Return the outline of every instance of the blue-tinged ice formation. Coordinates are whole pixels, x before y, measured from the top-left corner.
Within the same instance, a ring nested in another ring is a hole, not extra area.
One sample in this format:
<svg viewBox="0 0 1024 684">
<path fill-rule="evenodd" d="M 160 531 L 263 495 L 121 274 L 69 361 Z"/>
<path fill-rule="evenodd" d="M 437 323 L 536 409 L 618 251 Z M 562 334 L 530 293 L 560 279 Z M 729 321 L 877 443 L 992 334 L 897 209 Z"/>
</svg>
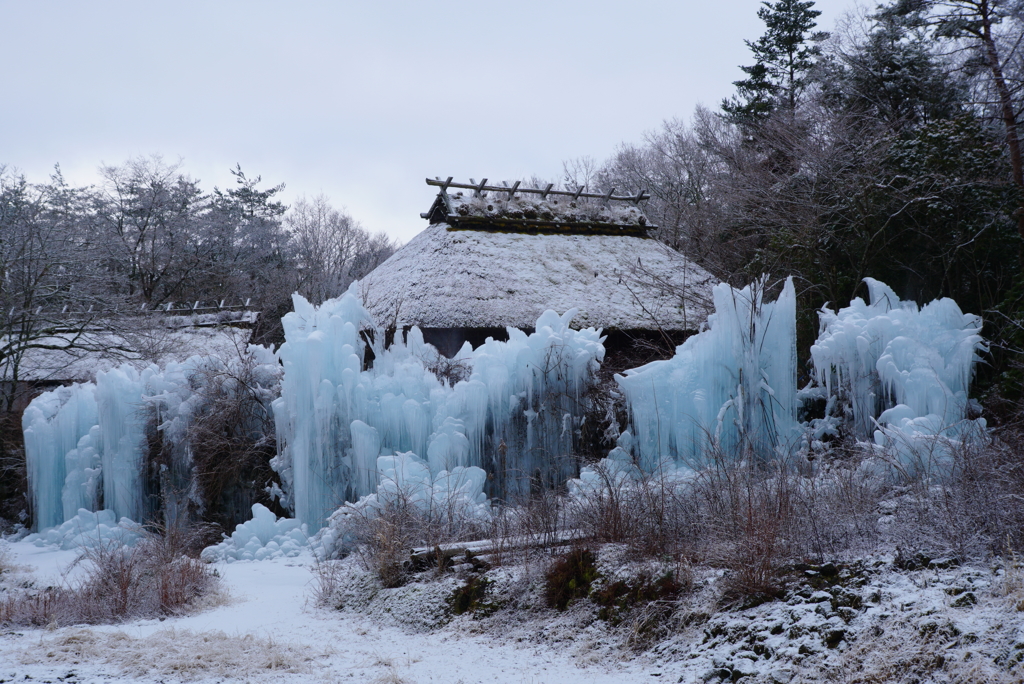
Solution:
<svg viewBox="0 0 1024 684">
<path fill-rule="evenodd" d="M 126 365 L 107 372 L 97 373 L 96 394 L 102 443 L 101 460 L 104 508 L 113 511 L 115 515 L 138 521 L 144 520 L 148 512 L 143 489 L 144 477 L 144 459 L 147 449 L 146 427 L 149 416 L 144 398 L 149 384 L 159 375 L 159 369 L 152 365 L 140 371 Z"/>
<path fill-rule="evenodd" d="M 154 509 L 147 503 L 144 491 L 144 459 L 147 449 L 147 427 L 151 412 L 144 396 L 154 393 L 153 384 L 163 385 L 159 368 L 151 366 L 141 371 L 127 365 L 105 372 L 99 372 L 95 383 L 76 384 L 44 393 L 32 401 L 23 416 L 30 495 L 35 530 L 43 530 L 73 519 L 81 508 L 93 512 L 102 506 L 116 519 L 144 520 Z"/>
<path fill-rule="evenodd" d="M 889 287 L 875 279 L 866 278 L 871 304 L 857 298 L 837 312 L 824 307 L 820 312 L 820 335 L 811 349 L 816 385 L 803 391 L 803 396 L 827 399 L 826 418 L 815 422 L 817 437 L 835 431 L 842 423 L 859 440 L 871 439 L 876 446 L 893 450 L 903 468 L 914 469 L 930 465 L 924 461 L 944 460 L 964 435 L 979 435 L 985 428 L 985 419 L 967 420 L 971 402 L 967 394 L 980 353 L 987 348 L 980 334 L 982 323 L 980 316 L 964 314 L 951 298 L 938 299 L 920 307 L 912 301 L 901 301 Z"/>
<path fill-rule="evenodd" d="M 291 507 L 296 517 L 317 530 L 339 506 L 376 492 L 382 483 L 378 457 L 411 452 L 436 478 L 444 471 L 475 466 L 489 473 L 487 486 L 495 495 L 508 496 L 528 492 L 531 485 L 560 483 L 575 475 L 574 443 L 585 407 L 584 395 L 605 353 L 598 329 L 574 330 L 568 327 L 575 310 L 560 316 L 550 310 L 541 316 L 532 335 L 510 327 L 508 342 L 489 340 L 475 350 L 467 343 L 451 361 L 444 360 L 415 327 L 384 350 L 382 330 L 377 329 L 355 295 L 350 293 L 315 307 L 296 294 L 293 311 L 283 318 L 286 341 L 279 353 L 285 369 L 281 396 L 274 404 L 279 453 L 273 464 L 284 482 L 285 504 Z M 461 369 L 469 378 L 455 382 L 442 381 L 432 369 L 443 363 Z M 372 344 L 373 366 L 364 370 L 366 349 Z M 370 331 L 371 344 L 359 331 Z"/>
<path fill-rule="evenodd" d="M 51 546 L 66 550 L 78 548 L 99 548 L 106 545 L 133 546 L 142 536 L 139 525 L 127 518 L 121 518 L 119 522 L 114 513 L 108 510 L 90 511 L 83 508 L 57 526 L 50 527 L 38 533 L 28 535 L 24 540 L 40 547 Z"/>
<path fill-rule="evenodd" d="M 205 548 L 200 557 L 207 562 L 223 561 L 229 563 L 239 560 L 266 560 L 283 557 L 296 557 L 309 542 L 306 526 L 292 518 L 277 518 L 274 513 L 261 504 L 253 504 L 252 509 L 253 517 L 247 522 L 237 525 L 233 533 L 218 544 Z"/>
<path fill-rule="evenodd" d="M 492 517 L 491 502 L 483 491 L 487 473 L 479 467 L 458 465 L 432 474 L 430 465 L 412 452 L 378 457 L 377 469 L 380 481 L 375 492 L 362 497 L 356 502 L 347 504 L 335 510 L 327 520 L 327 524 L 311 542 L 317 557 L 326 558 L 347 550 L 357 542 L 359 529 L 367 522 L 387 511 L 401 512 L 404 516 L 415 516 L 427 524 L 442 524 L 449 530 L 488 523 Z"/>
<path fill-rule="evenodd" d="M 730 457 L 767 457 L 789 448 L 797 441 L 796 404 L 796 298 L 792 280 L 788 278 L 776 302 L 763 302 L 765 279 L 739 290 L 722 283 L 713 288 L 715 312 L 709 317 L 706 330 L 685 340 L 670 360 L 656 361 L 616 376 L 631 411 L 631 433 L 628 445 L 645 473 L 668 467 L 694 468 L 706 464 L 714 454 Z"/>
<path fill-rule="evenodd" d="M 247 361 L 194 356 L 182 363 L 170 363 L 162 369 L 152 365 L 140 371 L 128 365 L 97 374 L 96 382 L 62 387 L 34 398 L 23 415 L 30 497 L 36 531 L 51 528 L 79 517 L 80 508 L 91 512 L 102 508 L 114 519 L 148 520 L 161 505 L 168 523 L 193 494 L 188 429 L 194 413 L 200 412 L 214 393 L 212 384 L 225 391 L 244 391 L 228 385 L 238 382 L 237 364 L 248 362 L 265 371 L 256 377 L 273 383 L 279 364 L 271 351 L 262 347 L 249 347 Z M 171 452 L 155 483 L 150 481 L 145 465 L 151 438 L 159 433 L 161 447 Z"/>
<path fill-rule="evenodd" d="M 90 383 L 57 388 L 34 399 L 23 413 L 22 421 L 26 455 L 27 476 L 32 508 L 37 529 L 53 527 L 76 515 L 79 508 L 95 509 L 98 494 L 94 475 L 99 465 L 97 456 L 102 448 L 98 433 L 91 431 L 98 422 L 98 412 L 94 385 Z"/>
</svg>

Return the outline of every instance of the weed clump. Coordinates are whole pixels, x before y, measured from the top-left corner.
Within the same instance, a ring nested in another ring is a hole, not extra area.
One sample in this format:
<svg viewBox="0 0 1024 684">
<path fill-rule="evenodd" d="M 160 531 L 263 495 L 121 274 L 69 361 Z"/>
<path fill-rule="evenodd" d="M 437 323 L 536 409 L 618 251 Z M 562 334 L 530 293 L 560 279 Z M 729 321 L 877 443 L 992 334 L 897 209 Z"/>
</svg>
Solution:
<svg viewBox="0 0 1024 684">
<path fill-rule="evenodd" d="M 470 575 L 464 585 L 456 589 L 450 601 L 452 613 L 456 615 L 461 615 L 467 613 L 484 616 L 492 614 L 501 607 L 500 602 L 486 601 L 488 592 L 492 582 L 484 577 Z"/>
<path fill-rule="evenodd" d="M 611 583 L 593 593 L 592 598 L 600 607 L 598 617 L 614 625 L 618 625 L 624 615 L 636 607 L 660 602 L 666 606 L 678 600 L 689 588 L 685 583 L 679 581 L 671 570 L 655 580 L 646 574 L 642 574 L 633 581 L 621 580 Z"/>
<path fill-rule="evenodd" d="M 593 553 L 587 548 L 574 548 L 573 550 L 556 560 L 547 571 L 545 579 L 545 598 L 548 606 L 564 611 L 572 600 L 588 597 L 593 582 L 599 577 Z"/>
</svg>

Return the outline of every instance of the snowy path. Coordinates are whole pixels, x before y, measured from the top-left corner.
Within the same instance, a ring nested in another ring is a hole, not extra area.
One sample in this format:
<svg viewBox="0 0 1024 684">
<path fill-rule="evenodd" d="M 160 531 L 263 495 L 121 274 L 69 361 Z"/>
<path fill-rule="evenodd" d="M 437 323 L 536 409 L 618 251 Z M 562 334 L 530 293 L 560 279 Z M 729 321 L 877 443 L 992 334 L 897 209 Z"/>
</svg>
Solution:
<svg viewBox="0 0 1024 684">
<path fill-rule="evenodd" d="M 216 565 L 230 598 L 227 603 L 187 617 L 132 622 L 119 625 L 53 630 L 24 630 L 0 635 L 0 682 L 18 680 L 81 682 L 175 681 L 181 678 L 197 681 L 344 681 L 395 684 L 506 682 L 513 684 L 541 684 L 563 682 L 607 683 L 659 681 L 660 670 L 646 670 L 638 663 L 590 663 L 583 667 L 568 653 L 545 646 L 505 644 L 490 637 L 467 634 L 455 627 L 418 635 L 348 614 L 314 608 L 309 600 L 312 579 L 307 558 Z M 216 648 L 236 648 L 244 644 L 281 653 L 282 666 L 297 665 L 299 673 L 263 671 L 258 664 L 224 676 L 214 667 L 187 672 L 189 665 L 176 664 L 170 654 L 177 647 L 184 651 L 178 658 L 193 661 L 218 658 Z M 24 543 L 12 544 L 15 564 L 34 567 L 37 578 L 56 578 L 74 555 L 70 552 L 41 551 Z M 68 642 L 76 645 L 72 656 L 68 655 Z"/>
</svg>

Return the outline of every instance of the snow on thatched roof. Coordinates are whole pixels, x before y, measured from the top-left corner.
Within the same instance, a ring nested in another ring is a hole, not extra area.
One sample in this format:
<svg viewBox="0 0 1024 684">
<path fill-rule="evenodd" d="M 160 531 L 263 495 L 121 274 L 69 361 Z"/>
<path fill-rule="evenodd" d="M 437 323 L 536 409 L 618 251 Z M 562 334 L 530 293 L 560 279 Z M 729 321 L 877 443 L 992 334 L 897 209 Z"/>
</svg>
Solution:
<svg viewBox="0 0 1024 684">
<path fill-rule="evenodd" d="M 433 223 L 361 281 L 358 286 L 366 307 L 379 323 L 388 327 L 415 325 L 426 328 L 532 327 L 547 308 L 562 313 L 573 307 L 579 310 L 573 326 L 626 330 L 646 329 L 695 330 L 707 317 L 714 280 L 706 271 L 658 241 L 630 235 L 586 234 L 535 234 L 511 231 L 454 230 L 446 223 Z"/>
</svg>

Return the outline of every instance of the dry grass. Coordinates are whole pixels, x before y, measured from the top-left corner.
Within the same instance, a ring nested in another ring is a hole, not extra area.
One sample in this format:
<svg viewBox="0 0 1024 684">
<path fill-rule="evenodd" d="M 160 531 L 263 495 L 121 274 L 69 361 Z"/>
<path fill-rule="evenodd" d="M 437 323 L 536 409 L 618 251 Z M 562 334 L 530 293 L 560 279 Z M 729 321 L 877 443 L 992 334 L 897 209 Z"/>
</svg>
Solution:
<svg viewBox="0 0 1024 684">
<path fill-rule="evenodd" d="M 232 679 L 272 672 L 309 673 L 315 669 L 315 659 L 330 654 L 311 652 L 307 647 L 299 648 L 250 635 L 234 636 L 219 631 L 197 632 L 186 630 L 163 630 L 142 638 L 134 638 L 122 632 L 103 632 L 90 629 L 73 629 L 35 642 L 15 656 L 23 664 L 103 665 L 116 671 L 123 677 L 164 676 L 187 680 L 214 677 L 228 677 Z"/>
<path fill-rule="evenodd" d="M 99 544 L 83 551 L 75 563 L 83 566 L 84 571 L 78 580 L 37 591 L 26 591 L 13 593 L 0 602 L 0 624 L 16 626 L 62 626 L 76 624 L 112 623 L 138 618 L 181 614 L 193 608 L 216 587 L 216 579 L 204 563 L 185 554 L 183 546 L 188 536 L 175 531 L 164 535 L 148 533 L 133 546 L 114 544 Z"/>
<path fill-rule="evenodd" d="M 986 650 L 977 644 L 971 645 L 960 643 L 941 631 L 924 633 L 908 621 L 895 620 L 887 626 L 883 633 L 874 638 L 858 640 L 844 655 L 840 666 L 825 672 L 817 671 L 795 678 L 793 682 L 834 682 L 838 684 L 919 684 L 923 682 L 952 682 L 998 684 L 1020 683 L 1024 670 L 1019 663 L 1007 668 L 997 666 L 992 659 L 981 654 Z"/>
</svg>

